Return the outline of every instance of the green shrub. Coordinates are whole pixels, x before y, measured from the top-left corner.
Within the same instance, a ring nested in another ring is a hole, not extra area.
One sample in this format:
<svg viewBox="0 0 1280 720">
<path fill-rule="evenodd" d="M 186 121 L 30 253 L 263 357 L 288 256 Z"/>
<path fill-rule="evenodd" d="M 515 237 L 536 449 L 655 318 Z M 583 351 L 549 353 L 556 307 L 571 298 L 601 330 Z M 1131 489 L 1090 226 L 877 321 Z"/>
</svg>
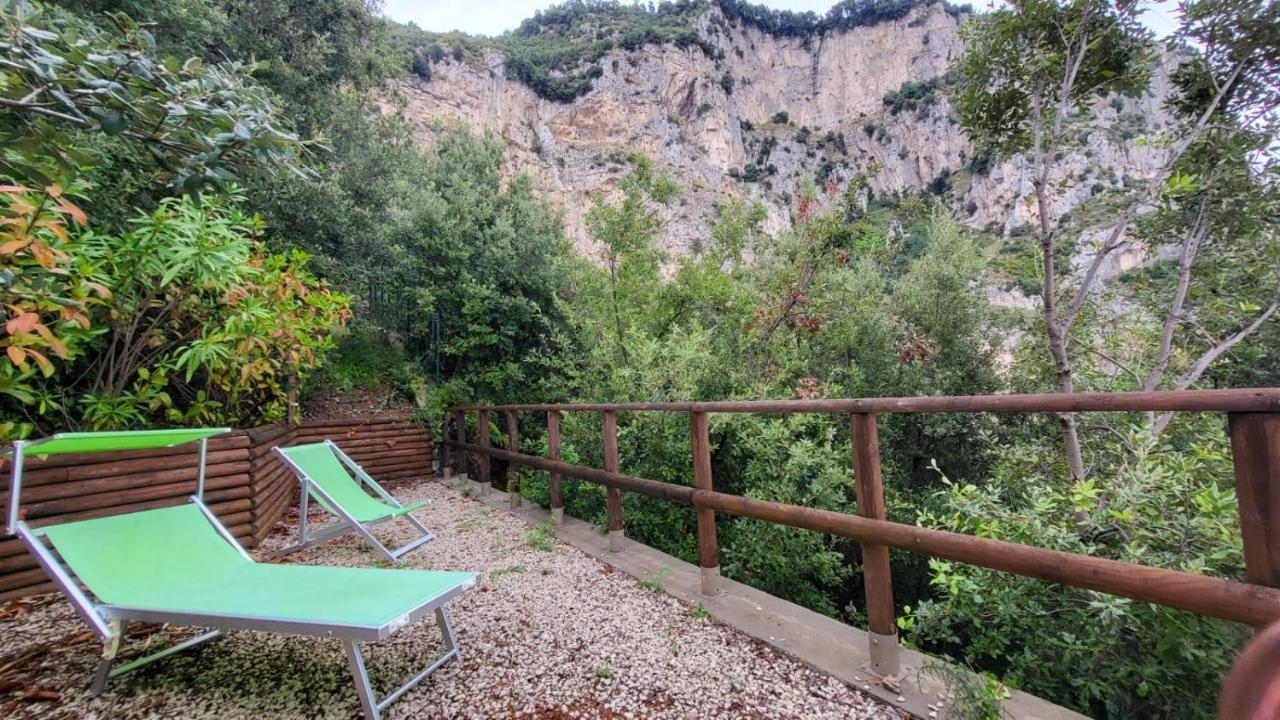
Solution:
<svg viewBox="0 0 1280 720">
<path fill-rule="evenodd" d="M 997 667 L 1009 683 L 1092 715 L 1110 717 L 1212 718 L 1220 680 L 1241 643 L 1249 637 L 1249 628 L 1187 612 L 934 559 L 929 563 L 937 596 L 916 608 L 911 639 L 927 647 L 942 646 L 978 667 Z M 1055 446 L 992 447 L 999 460 L 990 480 L 982 484 L 947 482 L 938 510 L 920 515 L 922 525 L 1065 551 L 1222 577 L 1242 577 L 1243 561 L 1231 464 L 1220 421 L 1212 417 L 1193 420 L 1184 451 L 1163 446 L 1138 429 L 1124 432 L 1124 440 L 1106 447 L 1107 467 L 1095 470 L 1095 479 L 1064 485 L 1042 469 L 1057 463 Z"/>
</svg>

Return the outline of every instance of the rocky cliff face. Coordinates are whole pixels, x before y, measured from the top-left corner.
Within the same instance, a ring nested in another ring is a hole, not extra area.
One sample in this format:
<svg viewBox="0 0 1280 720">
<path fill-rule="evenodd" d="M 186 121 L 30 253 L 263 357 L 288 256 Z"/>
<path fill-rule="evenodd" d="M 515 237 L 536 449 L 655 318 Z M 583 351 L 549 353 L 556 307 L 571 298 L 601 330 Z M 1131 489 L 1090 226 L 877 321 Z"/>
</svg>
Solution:
<svg viewBox="0 0 1280 720">
<path fill-rule="evenodd" d="M 688 252 L 707 236 L 706 221 L 717 203 L 730 196 L 759 201 L 767 208 L 769 230 L 787 226 L 797 185 L 806 177 L 821 186 L 840 187 L 857 173 L 866 173 L 877 197 L 913 190 L 947 193 L 965 223 L 1009 234 L 1026 224 L 1030 187 L 1022 157 L 998 164 L 976 160 L 942 92 L 935 87 L 962 49 L 958 21 L 940 5 L 918 7 L 901 20 L 808 38 L 780 37 L 728 21 L 714 6 L 699 18 L 699 34 L 723 55 L 717 61 L 695 46 L 649 45 L 631 52 L 614 51 L 599 61 L 603 72 L 588 94 L 567 105 L 543 100 L 522 84 L 506 80 L 501 53 L 490 50 L 481 58 L 447 59 L 432 66 L 431 80 L 405 79 L 385 101 L 384 110 L 401 114 L 428 144 L 440 128 L 464 123 L 477 132 L 491 131 L 507 142 L 510 172 L 527 172 L 564 212 L 567 232 L 584 255 L 597 252 L 583 222 L 596 193 L 616 194 L 630 152 L 642 152 L 683 185 L 683 194 L 666 212 L 663 249 L 676 254 Z M 1056 213 L 1080 211 L 1094 194 L 1147 176 L 1162 160 L 1160 150 L 1137 139 L 1168 122 L 1161 106 L 1168 89 L 1168 68 L 1161 68 L 1146 97 L 1113 100 L 1099 106 L 1091 130 L 1081 132 L 1064 160 Z M 891 104 L 884 97 L 905 90 L 903 102 Z"/>
</svg>

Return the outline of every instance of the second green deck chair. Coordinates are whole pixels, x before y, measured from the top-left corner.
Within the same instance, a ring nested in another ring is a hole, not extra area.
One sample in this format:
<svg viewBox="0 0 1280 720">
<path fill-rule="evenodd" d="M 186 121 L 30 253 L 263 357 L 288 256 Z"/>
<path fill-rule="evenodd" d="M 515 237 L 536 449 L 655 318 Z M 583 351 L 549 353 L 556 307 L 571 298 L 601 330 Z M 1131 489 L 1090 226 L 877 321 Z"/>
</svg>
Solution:
<svg viewBox="0 0 1280 720">
<path fill-rule="evenodd" d="M 434 539 L 430 531 L 409 513 L 426 505 L 427 501 L 419 501 L 406 506 L 399 502 L 330 440 L 319 443 L 277 448 L 273 450 L 295 474 L 300 484 L 299 542 L 278 552 L 276 556 L 289 554 L 351 532 L 356 533 L 373 546 L 390 562 L 395 562 L 405 554 Z M 420 532 L 419 537 L 396 549 L 389 549 L 370 532 L 370 526 L 402 516 Z M 312 496 L 327 511 L 337 516 L 338 521 L 310 533 L 308 525 L 309 500 Z M 362 482 L 379 497 L 373 497 L 361 487 Z"/>
</svg>

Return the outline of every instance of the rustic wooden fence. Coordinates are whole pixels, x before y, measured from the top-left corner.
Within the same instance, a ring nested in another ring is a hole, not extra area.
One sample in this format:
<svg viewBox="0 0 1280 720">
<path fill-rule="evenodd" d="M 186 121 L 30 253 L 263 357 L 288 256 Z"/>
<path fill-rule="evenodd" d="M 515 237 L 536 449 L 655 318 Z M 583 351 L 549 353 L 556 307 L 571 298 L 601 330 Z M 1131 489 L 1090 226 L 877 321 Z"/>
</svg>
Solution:
<svg viewBox="0 0 1280 720">
<path fill-rule="evenodd" d="M 206 502 L 233 534 L 248 548 L 263 540 L 297 498 L 297 481 L 271 450 L 277 446 L 332 440 L 379 482 L 430 475 L 432 466 L 432 445 L 429 430 L 403 415 L 360 420 L 313 420 L 294 425 L 278 424 L 237 431 L 209 440 L 205 489 Z M 198 447 L 192 446 L 99 454 L 78 454 L 28 457 L 24 474 L 23 516 L 35 526 L 178 504 L 194 494 L 197 472 Z M 16 538 L 0 538 L 0 600 L 55 588 Z M 0 459 L 0 507 L 7 503 L 10 465 L 8 459 Z"/>
<path fill-rule="evenodd" d="M 607 524 L 612 538 L 623 533 L 621 491 L 636 492 L 696 508 L 700 565 L 703 572 L 703 593 L 716 594 L 719 572 L 715 513 L 740 516 L 851 538 L 861 543 L 873 671 L 895 675 L 899 668 L 892 578 L 888 552 L 889 547 L 1158 604 L 1258 626 L 1280 619 L 1280 388 L 1167 392 L 1099 393 L 869 399 L 466 406 L 449 409 L 455 436 L 442 443 L 443 464 L 472 452 L 482 489 L 490 484 L 490 457 L 549 472 L 552 517 L 563 513 L 562 475 L 602 484 L 607 490 Z M 1205 576 L 891 522 L 885 516 L 876 415 L 887 413 L 1054 413 L 1103 412 L 1225 412 L 1231 441 L 1246 567 L 1245 581 Z M 835 413 L 849 416 L 857 515 L 853 515 L 731 495 L 714 490 L 707 418 L 709 413 Z M 619 473 L 617 412 L 687 412 L 689 419 L 693 471 L 690 486 L 661 482 Z M 559 425 L 562 412 L 600 412 L 604 470 L 559 461 Z M 549 459 L 490 446 L 490 417 L 503 412 L 509 436 L 514 436 L 518 412 L 546 414 Z M 465 413 L 478 413 L 478 441 L 467 443 Z"/>
</svg>

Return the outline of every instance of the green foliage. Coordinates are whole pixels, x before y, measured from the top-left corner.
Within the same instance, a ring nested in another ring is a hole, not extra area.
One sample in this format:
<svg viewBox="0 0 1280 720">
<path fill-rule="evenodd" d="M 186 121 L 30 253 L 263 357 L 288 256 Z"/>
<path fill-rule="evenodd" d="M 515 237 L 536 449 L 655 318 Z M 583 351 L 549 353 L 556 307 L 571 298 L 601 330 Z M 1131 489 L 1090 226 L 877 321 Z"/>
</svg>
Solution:
<svg viewBox="0 0 1280 720">
<path fill-rule="evenodd" d="M 92 279 L 93 267 L 78 258 L 79 244 L 69 235 L 68 221 L 86 223 L 84 214 L 55 184 L 40 192 L 14 184 L 0 186 L 0 285 L 3 289 L 7 319 L 0 341 L 6 356 L 0 360 L 0 396 L 24 405 L 36 405 L 40 414 L 53 409 L 51 401 L 39 394 L 33 380 L 38 372 L 45 379 L 56 373 L 51 355 L 61 360 L 74 360 L 90 337 L 90 307 L 111 295 L 109 289 Z M 0 424 L 0 439 L 20 431 L 17 422 L 7 420 Z"/>
<path fill-rule="evenodd" d="M 1141 28 L 1132 4 L 1115 6 L 1103 0 L 1022 0 L 1009 8 L 976 17 L 963 28 L 966 52 L 956 65 L 957 83 L 953 102 L 961 123 L 980 147 L 994 147 L 1009 154 L 1028 148 L 1032 141 L 1032 113 L 1037 114 L 1049 124 L 1084 106 L 1089 98 L 1108 93 L 1135 93 L 1145 88 L 1149 75 L 1147 33 Z M 1066 67 L 1074 42 L 1088 42 L 1091 49 L 1083 62 L 1067 74 Z"/>
<path fill-rule="evenodd" d="M 0 157 L 0 176 L 44 187 L 76 176 L 93 158 L 75 139 L 77 132 L 99 133 L 141 145 L 157 157 L 163 180 L 191 192 L 208 183 L 222 183 L 264 168 L 302 173 L 299 139 L 285 130 L 268 96 L 249 77 L 256 67 L 233 61 L 213 64 L 157 57 L 155 37 L 125 14 L 111 15 L 111 31 L 22 1 L 0 5 L 0 51 L 4 69 L 0 73 L 0 141 L 7 149 Z"/>
<path fill-rule="evenodd" d="M 650 189 L 656 183 L 643 160 L 624 183 L 624 197 L 591 210 L 589 224 L 604 246 L 605 269 L 580 268 L 569 320 L 580 338 L 581 361 L 565 361 L 566 397 L 588 401 L 645 401 L 739 397 L 820 397 L 827 394 L 920 394 L 979 391 L 997 386 L 989 365 L 999 326 L 972 279 L 982 277 L 982 252 L 944 211 L 908 210 L 923 215 L 925 251 L 912 263 L 885 242 L 880 220 L 861 216 L 853 201 L 842 198 L 830 212 L 808 216 L 796 230 L 771 237 L 759 231 L 763 208 L 730 201 L 722 205 L 698 256 L 679 258 L 664 279 L 662 255 L 654 247 L 660 226 Z M 847 427 L 819 417 L 763 418 L 735 416 L 717 419 L 712 428 L 713 464 L 718 489 L 762 498 L 845 511 L 854 509 Z M 752 520 L 722 519 L 719 530 L 725 574 L 834 615 L 843 612 L 859 596 L 855 544 Z M 970 424 L 939 416 L 885 423 L 887 465 L 916 483 L 927 482 L 929 458 L 939 457 L 966 478 L 983 467 L 982 454 L 973 452 Z M 618 419 L 622 471 L 683 485 L 690 482 L 688 427 L 683 417 L 667 414 L 625 414 Z M 628 535 L 684 559 L 696 559 L 695 518 L 689 509 L 630 494 L 623 496 Z M 602 463 L 598 419 L 567 413 L 562 424 L 564 447 L 590 466 Z M 604 493 L 597 486 L 565 480 L 567 512 L 597 522 L 603 521 Z M 540 472 L 523 476 L 527 494 L 545 503 Z M 895 512 L 911 504 L 895 498 Z M 542 440 L 528 446 L 546 450 Z"/>
<path fill-rule="evenodd" d="M 240 213 L 234 202 L 211 196 L 198 205 L 192 198 L 164 200 L 156 212 L 135 218 L 129 231 L 117 236 L 89 232 L 82 238 L 83 254 L 112 291 L 102 336 L 85 368 L 85 384 L 69 392 L 83 392 L 86 425 L 95 428 L 121 428 L 149 422 L 210 422 L 217 419 L 243 424 L 282 418 L 289 380 L 315 368 L 330 345 L 329 329 L 345 320 L 349 312 L 346 298 L 335 294 L 305 270 L 305 253 L 266 254 L 256 240 L 255 220 Z"/>
<path fill-rule="evenodd" d="M 949 73 L 922 81 L 907 81 L 899 88 L 886 94 L 883 98 L 883 103 L 889 110 L 891 115 L 897 115 L 903 112 L 912 112 L 919 113 L 936 103 L 940 96 L 940 91 L 953 82 L 954 78 Z"/>
<path fill-rule="evenodd" d="M 1004 720 L 1009 717 L 1002 703 L 1009 695 L 1008 689 L 996 678 L 989 673 L 975 674 L 947 663 L 928 661 L 920 671 L 923 675 L 937 678 L 944 683 L 950 696 L 945 716 L 959 720 Z"/>
<path fill-rule="evenodd" d="M 828 32 L 845 30 L 899 20 L 916 8 L 938 4 L 939 0 L 843 0 L 834 4 L 823 17 L 810 11 L 800 12 L 779 10 L 741 0 L 715 0 L 726 18 L 750 25 L 775 35 L 801 37 L 816 37 Z M 956 17 L 973 12 L 971 6 L 943 3 L 948 13 Z"/>
<path fill-rule="evenodd" d="M 325 358 L 324 364 L 308 378 L 307 391 L 318 394 L 335 391 L 375 390 L 388 385 L 396 392 L 408 393 L 417 378 L 412 362 L 404 350 L 388 340 L 386 333 L 380 329 L 363 322 L 351 326 L 344 331 L 334 333 L 335 347 Z"/>
<path fill-rule="evenodd" d="M 660 594 L 664 591 L 663 584 L 663 580 L 670 572 L 670 568 L 664 566 L 657 569 L 651 573 L 637 580 L 637 583 L 642 587 L 656 594 Z"/>
<path fill-rule="evenodd" d="M 558 540 L 551 526 L 550 521 L 537 526 L 528 532 L 526 539 L 526 543 L 530 546 L 545 552 L 550 552 L 555 550 L 558 544 Z"/>
<path fill-rule="evenodd" d="M 933 559 L 929 564 L 937 596 L 916 608 L 911 638 L 927 646 L 937 642 L 972 664 L 999 667 L 1008 682 L 1089 713 L 1109 717 L 1211 717 L 1219 680 L 1248 631 L 1240 626 L 1179 611 Z M 1207 417 L 1190 428 L 1184 451 L 1163 447 L 1140 428 L 1120 430 L 1124 440 L 1107 447 L 1110 463 L 1099 478 L 1062 486 L 1046 470 L 1046 458 L 1056 454 L 1052 447 L 1029 445 L 995 448 L 997 461 L 990 479 L 982 484 L 946 482 L 938 510 L 920 514 L 921 525 L 1119 560 L 1218 576 L 1237 577 L 1244 571 L 1230 461 L 1220 423 Z"/>
<path fill-rule="evenodd" d="M 735 84 L 735 80 L 730 72 L 726 71 L 721 77 L 720 84 L 726 94 L 732 94 Z"/>
</svg>

